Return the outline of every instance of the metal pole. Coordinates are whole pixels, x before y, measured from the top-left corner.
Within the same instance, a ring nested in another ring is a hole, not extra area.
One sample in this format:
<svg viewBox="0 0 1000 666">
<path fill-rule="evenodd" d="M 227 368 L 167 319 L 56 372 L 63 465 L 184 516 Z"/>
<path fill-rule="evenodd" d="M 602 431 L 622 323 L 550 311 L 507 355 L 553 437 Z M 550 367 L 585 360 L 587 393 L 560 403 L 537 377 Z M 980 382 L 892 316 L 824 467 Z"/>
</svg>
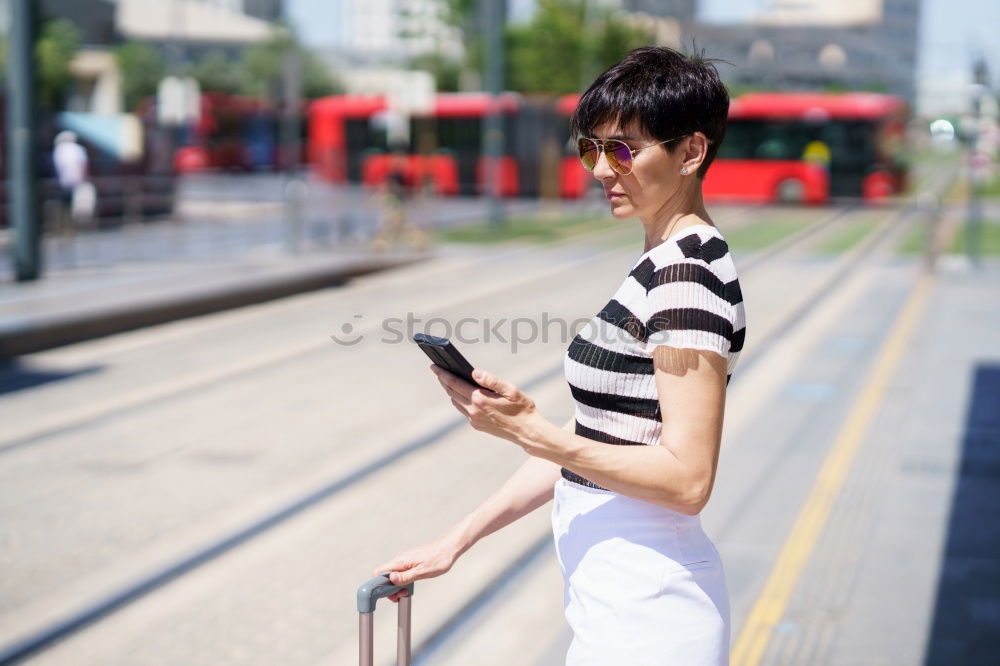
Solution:
<svg viewBox="0 0 1000 666">
<path fill-rule="evenodd" d="M 981 193 L 982 167 L 980 163 L 979 144 L 981 134 L 983 95 L 988 90 L 982 82 L 984 65 L 979 61 L 974 66 L 974 83 L 972 87 L 970 134 L 968 138 L 966 157 L 969 183 L 969 195 L 965 229 L 966 235 L 966 254 L 971 266 L 976 269 L 980 268 L 980 236 L 982 232 L 983 216 Z"/>
<path fill-rule="evenodd" d="M 590 42 L 592 38 L 596 33 L 593 17 L 593 13 L 590 0 L 583 0 L 583 5 L 582 28 L 585 39 L 581 42 L 580 65 L 580 82 L 579 86 L 581 91 L 587 90 L 593 82 L 596 75 L 594 73 L 594 59 L 595 51 Z"/>
<path fill-rule="evenodd" d="M 36 127 L 35 122 L 35 89 L 33 71 L 33 48 L 35 40 L 34 0 L 10 0 L 10 27 L 8 31 L 8 80 L 6 93 L 7 119 L 7 164 L 9 225 L 15 230 L 14 259 L 16 281 L 38 280 L 41 271 L 40 240 L 40 227 L 36 195 L 35 152 Z"/>
<path fill-rule="evenodd" d="M 282 84 L 283 112 L 281 120 L 281 148 L 279 154 L 284 156 L 284 166 L 286 170 L 286 223 L 285 233 L 287 250 L 293 254 L 299 251 L 300 240 L 304 223 L 304 208 L 306 203 L 307 187 L 299 173 L 299 160 L 301 149 L 299 112 L 301 107 L 301 62 L 298 54 L 294 47 L 283 56 L 282 71 Z"/>
<path fill-rule="evenodd" d="M 504 68 L 502 39 L 506 13 L 506 0 L 481 0 L 480 7 L 486 41 L 484 83 L 491 100 L 489 112 L 485 118 L 483 140 L 483 152 L 486 158 L 486 167 L 487 190 L 489 197 L 489 218 L 491 226 L 496 227 L 504 223 L 504 212 L 499 190 L 500 159 L 504 147 L 503 120 L 499 103 L 499 96 L 504 87 L 503 72 Z"/>
</svg>

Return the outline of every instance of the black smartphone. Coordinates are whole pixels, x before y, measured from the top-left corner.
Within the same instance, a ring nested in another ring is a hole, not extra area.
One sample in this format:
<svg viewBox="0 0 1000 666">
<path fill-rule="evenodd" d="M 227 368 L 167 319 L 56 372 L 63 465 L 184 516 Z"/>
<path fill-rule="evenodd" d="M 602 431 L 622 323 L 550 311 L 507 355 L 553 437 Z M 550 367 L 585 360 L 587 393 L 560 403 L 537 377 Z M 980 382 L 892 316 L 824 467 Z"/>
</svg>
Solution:
<svg viewBox="0 0 1000 666">
<path fill-rule="evenodd" d="M 448 339 L 422 333 L 418 333 L 413 336 L 413 340 L 435 364 L 464 379 L 471 384 L 478 386 L 477 382 L 472 377 L 473 367 Z"/>
</svg>

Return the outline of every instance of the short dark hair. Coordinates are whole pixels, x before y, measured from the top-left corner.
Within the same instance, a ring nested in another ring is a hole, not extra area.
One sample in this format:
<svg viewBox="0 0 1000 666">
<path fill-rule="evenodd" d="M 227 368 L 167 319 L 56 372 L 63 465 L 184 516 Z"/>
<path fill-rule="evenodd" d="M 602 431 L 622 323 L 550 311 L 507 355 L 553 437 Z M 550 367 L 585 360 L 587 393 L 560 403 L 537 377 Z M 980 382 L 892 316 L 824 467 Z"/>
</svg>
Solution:
<svg viewBox="0 0 1000 666">
<path fill-rule="evenodd" d="M 676 141 L 661 144 L 671 154 L 682 138 L 700 130 L 709 140 L 706 156 L 695 176 L 702 180 L 717 153 L 725 135 L 729 106 L 729 94 L 713 63 L 729 61 L 705 58 L 704 54 L 688 55 L 667 47 L 648 46 L 638 48 L 600 75 L 582 96 L 571 118 L 571 135 L 576 136 L 592 136 L 593 129 L 607 122 L 613 122 L 624 128 L 636 120 L 644 132 L 660 141 L 678 137 Z"/>
</svg>

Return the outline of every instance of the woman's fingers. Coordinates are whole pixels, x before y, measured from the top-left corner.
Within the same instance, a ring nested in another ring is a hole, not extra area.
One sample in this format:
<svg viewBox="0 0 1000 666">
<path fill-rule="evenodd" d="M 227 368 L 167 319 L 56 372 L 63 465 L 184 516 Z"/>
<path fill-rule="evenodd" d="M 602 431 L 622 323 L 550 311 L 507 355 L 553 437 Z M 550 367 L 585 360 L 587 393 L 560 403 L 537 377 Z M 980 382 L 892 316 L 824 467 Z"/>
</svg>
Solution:
<svg viewBox="0 0 1000 666">
<path fill-rule="evenodd" d="M 410 567 L 414 567 L 413 563 L 406 563 L 403 561 L 395 560 L 378 567 L 373 572 L 373 576 L 388 574 L 391 584 L 399 584 L 400 576 L 400 572 L 406 570 Z M 408 596 L 407 590 L 401 590 L 390 595 L 386 598 L 393 602 L 397 602 L 400 596 Z"/>
<path fill-rule="evenodd" d="M 459 411 L 468 418 L 470 416 L 466 409 L 466 407 L 460 403 L 453 397 L 451 400 L 452 403 L 456 408 Z"/>
<path fill-rule="evenodd" d="M 471 405 L 471 396 L 466 395 L 452 388 L 448 385 L 442 382 L 442 386 L 451 399 L 465 406 Z"/>
<path fill-rule="evenodd" d="M 474 371 L 480 373 L 478 381 L 479 385 L 484 388 L 493 393 L 493 397 L 501 396 L 513 402 L 518 401 L 522 395 L 516 386 L 480 368 L 475 368 Z"/>
<path fill-rule="evenodd" d="M 374 569 L 371 576 L 376 576 L 391 572 L 398 571 L 414 565 L 415 564 L 404 560 L 395 559 L 387 562 Z"/>
<path fill-rule="evenodd" d="M 455 394 L 466 401 L 470 398 L 472 393 L 476 387 L 470 384 L 463 379 L 455 375 L 449 371 L 440 367 L 432 363 L 431 368 L 444 388 L 451 394 Z"/>
</svg>

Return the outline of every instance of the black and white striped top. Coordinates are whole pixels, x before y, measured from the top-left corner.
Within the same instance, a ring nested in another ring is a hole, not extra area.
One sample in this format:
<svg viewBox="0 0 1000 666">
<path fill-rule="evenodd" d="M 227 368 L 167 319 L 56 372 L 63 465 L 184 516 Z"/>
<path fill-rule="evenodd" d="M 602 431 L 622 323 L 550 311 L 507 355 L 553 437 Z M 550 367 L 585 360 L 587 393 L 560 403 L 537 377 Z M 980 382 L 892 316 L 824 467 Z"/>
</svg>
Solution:
<svg viewBox="0 0 1000 666">
<path fill-rule="evenodd" d="M 727 386 L 743 346 L 745 335 L 745 313 L 741 289 L 727 243 L 716 226 L 705 224 L 690 225 L 641 255 L 609 302 L 572 340 L 564 357 L 565 375 L 576 403 L 576 435 L 614 445 L 660 445 L 662 419 L 654 376 L 652 350 L 658 345 L 714 351 L 727 359 Z M 604 488 L 563 467 L 562 477 L 593 488 Z"/>
</svg>

